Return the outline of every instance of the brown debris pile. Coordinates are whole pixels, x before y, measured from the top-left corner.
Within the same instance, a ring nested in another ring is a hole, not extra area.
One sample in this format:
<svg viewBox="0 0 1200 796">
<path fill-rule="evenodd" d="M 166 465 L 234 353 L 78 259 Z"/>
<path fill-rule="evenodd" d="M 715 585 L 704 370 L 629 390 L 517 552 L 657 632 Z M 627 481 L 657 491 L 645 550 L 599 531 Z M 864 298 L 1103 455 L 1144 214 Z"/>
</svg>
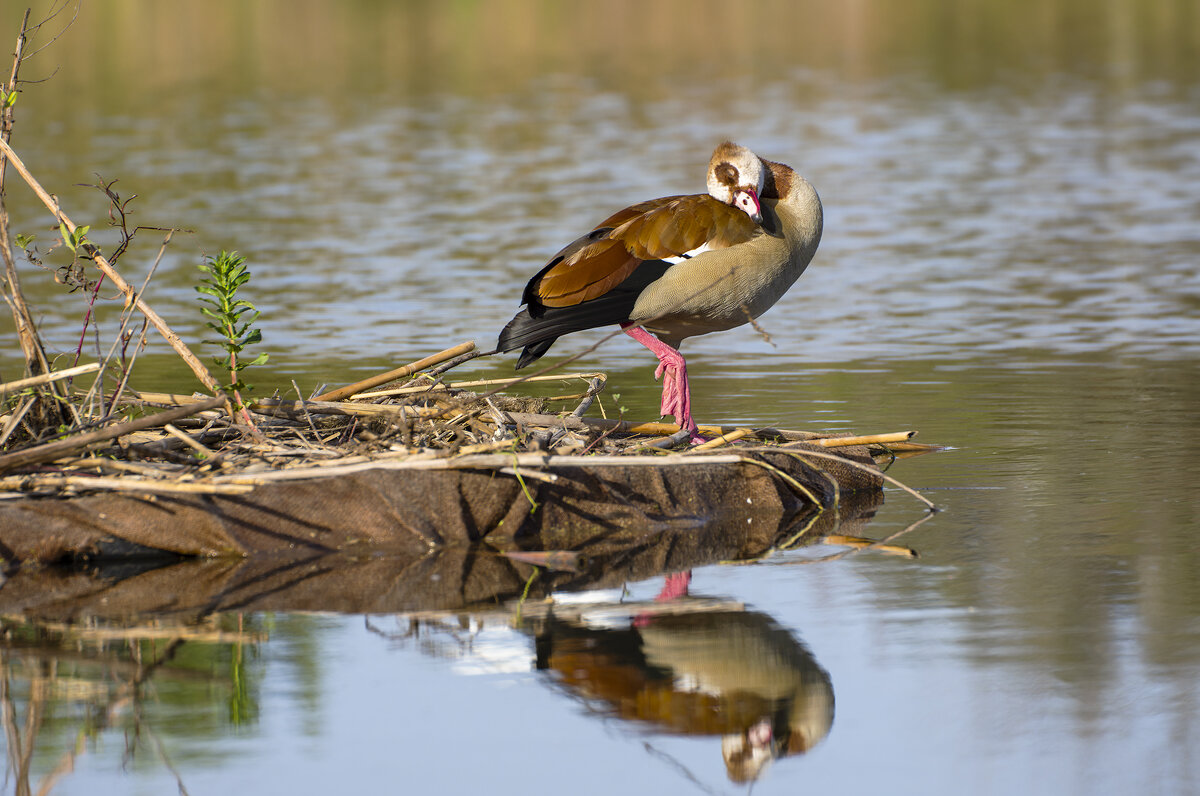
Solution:
<svg viewBox="0 0 1200 796">
<path fill-rule="evenodd" d="M 764 524 L 778 529 L 798 513 L 834 507 L 846 492 L 877 491 L 887 477 L 876 468 L 872 455 L 895 456 L 920 447 L 907 442 L 908 433 L 867 437 L 828 436 L 806 432 L 700 427 L 712 442 L 689 448 L 674 425 L 584 417 L 606 384 L 602 373 L 544 377 L 582 386 L 549 400 L 499 393 L 515 383 L 441 383 L 435 368 L 384 391 L 348 392 L 346 401 L 264 399 L 249 405 L 253 426 L 242 425 L 244 412 L 231 412 L 221 399 L 141 393 L 129 402 L 170 408 L 70 439 L 46 443 L 0 455 L 0 506 L 0 542 L 9 561 L 59 561 L 83 557 L 158 552 L 192 555 L 238 555 L 292 551 L 415 550 L 483 539 L 540 537 L 544 549 L 573 549 L 599 534 L 660 529 L 667 523 Z M 578 402 L 573 411 L 550 414 L 546 401 Z M 463 360 L 452 348 L 434 359 Z"/>
<path fill-rule="evenodd" d="M 0 454 L 0 498 L 63 496 L 109 490 L 154 494 L 241 494 L 273 481 L 320 478 L 323 474 L 404 462 L 412 469 L 445 469 L 436 462 L 473 457 L 473 462 L 502 471 L 516 467 L 523 455 L 654 458 L 664 466 L 671 448 L 683 448 L 682 456 L 702 455 L 717 447 L 740 451 L 776 447 L 782 450 L 866 447 L 870 452 L 888 456 L 927 449 L 906 441 L 911 433 L 854 437 L 782 430 L 703 426 L 701 432 L 715 437 L 709 444 L 688 449 L 674 424 L 584 417 L 607 383 L 603 373 L 579 373 L 530 379 L 580 385 L 576 392 L 545 398 L 500 394 L 499 389 L 511 389 L 513 379 L 443 384 L 439 378 L 425 372 L 395 387 L 379 391 L 351 392 L 344 401 L 263 399 L 249 405 L 253 426 L 242 425 L 242 413 L 230 413 L 223 399 L 137 392 L 125 404 L 155 413 L 87 433 Z M 548 413 L 548 403 L 579 400 L 573 412 Z M 461 346 L 428 359 L 453 358 Z"/>
</svg>

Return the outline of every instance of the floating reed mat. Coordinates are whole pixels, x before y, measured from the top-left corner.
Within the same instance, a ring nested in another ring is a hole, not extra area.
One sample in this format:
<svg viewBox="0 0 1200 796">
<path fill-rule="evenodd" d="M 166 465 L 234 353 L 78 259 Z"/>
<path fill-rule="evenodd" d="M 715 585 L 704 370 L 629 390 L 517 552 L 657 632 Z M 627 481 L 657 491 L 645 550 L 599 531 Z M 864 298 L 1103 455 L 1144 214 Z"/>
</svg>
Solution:
<svg viewBox="0 0 1200 796">
<path fill-rule="evenodd" d="M 281 395 L 256 400 L 235 414 L 223 397 L 125 391 L 119 409 L 145 413 L 133 420 L 95 420 L 87 431 L 0 453 L 0 542 L 10 563 L 151 551 L 191 555 L 247 554 L 283 550 L 424 549 L 446 543 L 535 534 L 594 534 L 605 528 L 655 527 L 665 521 L 707 521 L 736 514 L 738 521 L 777 523 L 797 511 L 830 508 L 851 491 L 877 491 L 890 480 L 875 463 L 934 449 L 911 441 L 914 431 L 862 435 L 726 426 L 700 426 L 709 443 L 690 447 L 674 424 L 609 417 L 615 407 L 602 396 L 608 377 L 601 372 L 571 373 L 496 380 L 452 381 L 445 374 L 477 355 L 469 342 L 309 400 Z M 528 384 L 556 393 L 548 398 L 522 394 Z"/>
</svg>

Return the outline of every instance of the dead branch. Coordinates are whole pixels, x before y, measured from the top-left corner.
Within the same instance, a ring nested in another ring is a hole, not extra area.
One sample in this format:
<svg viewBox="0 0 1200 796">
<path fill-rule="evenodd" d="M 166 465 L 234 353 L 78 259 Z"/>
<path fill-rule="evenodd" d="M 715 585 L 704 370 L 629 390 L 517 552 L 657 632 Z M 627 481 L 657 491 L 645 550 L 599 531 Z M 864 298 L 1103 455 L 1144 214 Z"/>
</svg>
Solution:
<svg viewBox="0 0 1200 796">
<path fill-rule="evenodd" d="M 24 297 L 12 252 L 8 214 L 3 202 L 5 178 L 9 159 L 7 155 L 13 124 L 13 105 L 6 101 L 0 117 L 0 205 L 0 254 L 4 261 L 8 297 L 13 313 L 14 323 L 26 365 L 26 375 L 33 376 L 49 373 L 50 367 L 31 312 Z M 26 41 L 30 9 L 26 9 L 17 39 L 10 77 L 0 94 L 7 99 L 16 90 L 19 70 Z M 37 413 L 50 425 L 64 421 L 59 402 L 53 399 L 38 399 Z M 50 386 L 51 394 L 58 395 L 56 387 Z"/>
</svg>

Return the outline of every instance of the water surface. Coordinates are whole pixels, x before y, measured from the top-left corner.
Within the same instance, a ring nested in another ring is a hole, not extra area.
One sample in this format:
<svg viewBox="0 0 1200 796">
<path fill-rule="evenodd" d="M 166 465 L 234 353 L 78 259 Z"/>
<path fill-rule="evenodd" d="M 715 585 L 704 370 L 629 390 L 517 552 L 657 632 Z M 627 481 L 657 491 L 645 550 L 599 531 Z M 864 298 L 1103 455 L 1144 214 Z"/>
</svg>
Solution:
<svg viewBox="0 0 1200 796">
<path fill-rule="evenodd" d="M 713 5 L 662 4 L 663 24 L 632 25 L 638 7 L 578 19 L 550 3 L 468 4 L 434 10 L 361 2 L 344 8 L 157 4 L 117 1 L 87 5 L 67 37 L 30 63 L 61 74 L 21 95 L 13 144 L 70 215 L 110 247 L 101 198 L 73 185 L 102 176 L 137 198 L 136 223 L 180 228 L 145 296 L 188 341 L 204 338 L 192 287 L 200 254 L 235 248 L 249 257 L 269 363 L 249 380 L 265 389 L 349 382 L 470 338 L 486 347 L 514 311 L 525 279 L 577 232 L 633 200 L 699 189 L 711 146 L 729 136 L 806 174 L 825 201 L 825 239 L 808 273 L 761 322 L 771 341 L 749 328 L 687 342 L 698 417 L 713 422 L 866 432 L 911 429 L 954 450 L 897 463 L 891 471 L 945 509 L 901 539 L 920 559 L 867 554 L 809 565 L 810 551 L 784 552 L 756 565 L 696 567 L 689 594 L 744 613 L 746 626 L 778 628 L 795 670 L 826 672 L 834 698 L 833 721 L 807 752 L 775 761 L 754 792 L 1188 793 L 1200 790 L 1200 556 L 1195 471 L 1200 433 L 1200 100 L 1194 7 L 1165 2 L 1013 4 L 920 2 L 903 14 L 884 3 L 763 7 L 779 24 L 754 25 Z M 170 636 L 81 637 L 11 616 L 3 651 L 9 783 L 54 781 L 54 793 L 142 793 L 242 791 L 414 790 L 738 792 L 722 760 L 721 732 L 690 736 L 624 713 L 538 664 L 547 631 L 480 611 L 433 617 L 320 612 L 317 608 L 208 616 L 214 634 L 168 648 Z M 650 356 L 629 340 L 614 339 L 576 365 L 604 369 L 631 417 L 651 417 L 659 400 Z M 24 263 L 22 275 L 48 345 L 68 361 L 78 344 L 85 300 Z M 197 385 L 164 345 L 152 338 L 135 374 L 141 386 L 190 390 Z M 634 612 L 591 630 L 598 647 L 663 657 Z M 54 232 L 12 173 L 6 189 L 14 226 L 47 248 Z M 893 488 L 864 533 L 879 539 L 922 518 L 921 506 Z M 162 234 L 143 230 L 120 266 L 136 285 L 152 263 Z M 112 340 L 120 309 L 103 288 L 99 333 L 85 340 L 85 357 Z M 658 576 L 590 599 L 650 603 L 664 585 Z M 77 629 L 167 621 L 155 615 L 71 619 Z M 488 358 L 463 369 L 462 378 L 510 374 L 512 358 Z M 144 664 L 170 652 L 132 701 L 121 690 Z M 597 332 L 558 342 L 552 353 L 574 354 L 600 338 Z M 758 47 L 712 47 L 719 34 L 762 36 Z M 0 353 L 0 375 L 19 376 L 15 345 Z M 682 59 L 667 29 L 690 44 Z M 690 20 L 671 28 L 669 9 Z"/>
</svg>

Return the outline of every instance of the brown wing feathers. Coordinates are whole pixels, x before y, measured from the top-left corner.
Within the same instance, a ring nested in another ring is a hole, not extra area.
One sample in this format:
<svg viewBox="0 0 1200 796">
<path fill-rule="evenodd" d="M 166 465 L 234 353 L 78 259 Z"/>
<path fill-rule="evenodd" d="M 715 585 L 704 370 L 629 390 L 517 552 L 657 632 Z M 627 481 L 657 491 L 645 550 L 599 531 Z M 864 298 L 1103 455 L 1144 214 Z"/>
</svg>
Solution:
<svg viewBox="0 0 1200 796">
<path fill-rule="evenodd" d="M 747 241 L 762 230 L 745 213 L 705 195 L 667 197 L 640 203 L 616 212 L 588 234 L 567 245 L 528 283 L 522 299 L 528 306 L 507 325 L 501 334 L 499 350 L 506 351 L 525 346 L 518 369 L 541 356 L 559 335 L 626 321 L 640 292 L 671 266 L 663 258 L 677 258 L 706 246 L 710 249 L 724 248 Z"/>
<path fill-rule="evenodd" d="M 541 276 L 532 292 L 541 304 L 548 307 L 562 307 L 575 305 L 604 295 L 626 279 L 643 260 L 632 255 L 619 240 L 609 237 L 605 237 L 589 243 L 558 263 Z"/>
<path fill-rule="evenodd" d="M 759 228 L 744 212 L 724 204 L 707 195 L 695 195 L 677 198 L 664 205 L 652 209 L 629 220 L 611 233 L 613 238 L 620 239 L 631 253 L 643 259 L 657 259 L 680 256 L 705 246 L 710 249 L 726 248 L 749 240 Z"/>
<path fill-rule="evenodd" d="M 758 228 L 743 212 L 719 202 L 706 194 L 668 198 L 644 202 L 616 213 L 596 228 L 589 238 L 611 226 L 611 231 L 578 247 L 576 243 L 560 254 L 563 259 L 531 281 L 532 293 L 543 305 L 550 307 L 570 306 L 600 297 L 627 279 L 642 262 L 682 256 L 707 245 L 709 249 L 724 248 L 748 240 Z"/>
</svg>

